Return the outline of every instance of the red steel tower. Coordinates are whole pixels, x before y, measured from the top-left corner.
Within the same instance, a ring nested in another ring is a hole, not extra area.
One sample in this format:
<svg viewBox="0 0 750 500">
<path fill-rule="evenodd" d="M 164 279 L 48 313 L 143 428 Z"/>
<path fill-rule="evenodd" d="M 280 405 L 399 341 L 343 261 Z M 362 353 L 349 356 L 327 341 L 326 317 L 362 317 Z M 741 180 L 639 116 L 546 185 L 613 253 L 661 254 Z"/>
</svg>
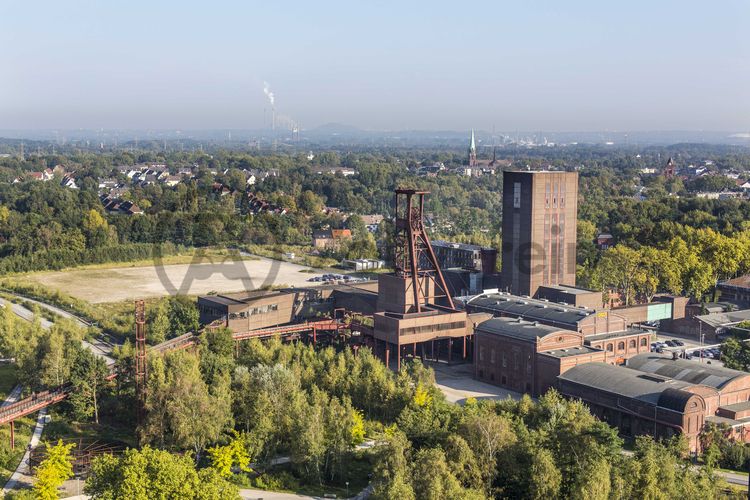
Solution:
<svg viewBox="0 0 750 500">
<path fill-rule="evenodd" d="M 135 303 L 135 370 L 135 380 L 137 404 L 137 420 L 139 425 L 143 424 L 145 415 L 145 403 L 147 376 L 146 339 L 145 314 L 145 305 L 143 300 L 136 300 Z"/>
<path fill-rule="evenodd" d="M 421 312 L 423 304 L 434 303 L 435 297 L 445 297 L 449 307 L 454 310 L 454 305 L 424 226 L 424 197 L 430 192 L 411 189 L 396 189 L 396 207 L 395 264 L 396 276 L 411 280 L 411 284 L 416 312 Z M 443 294 L 429 296 L 430 290 L 434 290 L 437 286 Z M 429 283 L 430 279 L 434 283 L 434 287 Z"/>
</svg>

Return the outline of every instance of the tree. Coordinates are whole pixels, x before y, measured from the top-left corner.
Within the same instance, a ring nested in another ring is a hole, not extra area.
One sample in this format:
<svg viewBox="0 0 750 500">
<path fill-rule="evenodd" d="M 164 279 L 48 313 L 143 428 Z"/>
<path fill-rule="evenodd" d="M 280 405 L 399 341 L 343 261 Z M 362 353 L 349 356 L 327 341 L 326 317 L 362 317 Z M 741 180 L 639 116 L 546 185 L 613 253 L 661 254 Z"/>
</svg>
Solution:
<svg viewBox="0 0 750 500">
<path fill-rule="evenodd" d="M 164 300 L 160 300 L 150 311 L 147 332 L 149 342 L 153 345 L 158 344 L 165 341 L 170 332 L 170 314 L 168 301 Z"/>
<path fill-rule="evenodd" d="M 146 445 L 142 450 L 128 449 L 119 457 L 111 455 L 103 455 L 94 459 L 92 463 L 90 476 L 86 482 L 85 493 L 96 499 L 119 500 L 147 500 L 156 498 L 235 499 L 239 498 L 237 488 L 227 482 L 211 469 L 205 469 L 198 472 L 189 457 L 173 455 L 166 451 L 154 449 Z"/>
<path fill-rule="evenodd" d="M 74 443 L 64 444 L 61 439 L 55 446 L 46 443 L 46 458 L 37 466 L 36 475 L 37 480 L 33 487 L 36 498 L 43 500 L 50 500 L 58 498 L 58 487 L 62 485 L 64 481 L 73 476 L 73 472 L 71 456 L 71 450 L 75 445 Z"/>
<path fill-rule="evenodd" d="M 366 434 L 364 417 L 362 412 L 353 408 L 351 411 L 352 425 L 349 432 L 350 436 L 350 442 L 351 446 L 355 446 L 364 442 Z"/>
<path fill-rule="evenodd" d="M 415 493 L 409 480 L 408 454 L 412 445 L 404 434 L 394 428 L 387 433 L 385 443 L 377 449 L 377 459 L 374 463 L 373 478 L 373 497 L 377 499 L 394 499 L 415 500 Z"/>
<path fill-rule="evenodd" d="M 199 329 L 199 315 L 198 310 L 193 300 L 187 297 L 180 295 L 169 298 L 169 314 L 170 322 L 169 337 L 172 338 L 190 332 L 197 332 Z"/>
<path fill-rule="evenodd" d="M 531 460 L 531 467 L 529 471 L 530 485 L 530 497 L 537 500 L 557 498 L 559 494 L 562 479 L 560 471 L 557 468 L 552 453 L 544 448 L 540 448 L 533 449 Z"/>
<path fill-rule="evenodd" d="M 595 280 L 598 285 L 603 288 L 614 288 L 623 294 L 625 305 L 629 305 L 634 297 L 635 288 L 637 283 L 643 279 L 643 272 L 640 266 L 640 257 L 637 251 L 630 248 L 622 244 L 619 244 L 612 248 L 606 250 L 603 254 L 596 269 Z"/>
<path fill-rule="evenodd" d="M 233 437 L 227 445 L 221 446 L 217 446 L 207 449 L 211 460 L 212 466 L 220 476 L 225 478 L 232 476 L 232 467 L 236 467 L 243 472 L 251 472 L 250 466 L 251 458 L 246 445 L 246 441 L 250 438 L 246 435 L 234 431 Z"/>
<path fill-rule="evenodd" d="M 231 403 L 228 391 L 228 379 L 217 381 L 217 386 L 211 392 L 201 376 L 197 355 L 184 352 L 176 352 L 167 355 L 163 370 L 154 371 L 149 378 L 149 391 L 146 406 L 150 413 L 144 431 L 144 436 L 151 442 L 163 440 L 182 449 L 191 448 L 197 464 L 203 450 L 208 443 L 216 441 L 231 423 Z M 154 366 L 161 367 L 156 362 Z"/>
<path fill-rule="evenodd" d="M 443 451 L 438 448 L 427 448 L 416 451 L 411 469 L 411 475 L 415 496 L 420 499 L 431 500 L 440 500 L 450 498 L 467 498 L 468 496 L 448 467 Z M 483 496 L 475 492 L 476 499 Z"/>
<path fill-rule="evenodd" d="M 84 347 L 77 345 L 71 368 L 70 381 L 74 388 L 68 399 L 77 415 L 81 418 L 89 418 L 93 415 L 95 423 L 99 424 L 99 398 L 105 386 L 108 373 L 105 361 Z"/>
<path fill-rule="evenodd" d="M 511 429 L 511 423 L 506 418 L 493 413 L 477 414 L 466 417 L 461 433 L 471 448 L 475 453 L 484 481 L 486 494 L 491 491 L 494 478 L 498 472 L 496 468 L 497 455 L 502 449 L 511 445 L 516 439 Z"/>
</svg>

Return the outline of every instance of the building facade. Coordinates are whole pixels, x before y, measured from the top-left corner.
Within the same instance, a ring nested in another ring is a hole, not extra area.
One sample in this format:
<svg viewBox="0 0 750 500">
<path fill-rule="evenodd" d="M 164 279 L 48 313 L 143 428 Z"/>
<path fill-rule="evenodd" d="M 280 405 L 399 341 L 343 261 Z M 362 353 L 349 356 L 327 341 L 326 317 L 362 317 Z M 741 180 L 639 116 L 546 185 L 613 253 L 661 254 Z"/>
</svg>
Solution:
<svg viewBox="0 0 750 500">
<path fill-rule="evenodd" d="M 504 290 L 519 295 L 535 296 L 539 286 L 565 284 L 575 286 L 578 178 L 576 172 L 526 171 L 505 171 L 503 183 L 503 233 L 501 283 Z"/>
</svg>

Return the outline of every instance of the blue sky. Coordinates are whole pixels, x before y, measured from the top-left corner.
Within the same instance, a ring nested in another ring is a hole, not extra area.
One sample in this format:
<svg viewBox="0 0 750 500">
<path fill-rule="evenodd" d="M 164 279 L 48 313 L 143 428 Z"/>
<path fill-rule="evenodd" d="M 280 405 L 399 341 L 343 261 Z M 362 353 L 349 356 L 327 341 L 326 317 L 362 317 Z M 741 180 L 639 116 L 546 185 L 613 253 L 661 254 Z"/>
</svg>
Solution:
<svg viewBox="0 0 750 500">
<path fill-rule="evenodd" d="M 308 128 L 332 121 L 377 130 L 496 128 L 500 130 L 748 130 L 750 125 L 750 1 L 636 1 L 314 2 L 270 1 L 262 2 L 28 1 L 0 0 L 0 128 L 257 128 L 270 121 L 270 106 L 262 91 L 265 80 L 275 94 L 277 115 L 290 117 Z"/>
</svg>

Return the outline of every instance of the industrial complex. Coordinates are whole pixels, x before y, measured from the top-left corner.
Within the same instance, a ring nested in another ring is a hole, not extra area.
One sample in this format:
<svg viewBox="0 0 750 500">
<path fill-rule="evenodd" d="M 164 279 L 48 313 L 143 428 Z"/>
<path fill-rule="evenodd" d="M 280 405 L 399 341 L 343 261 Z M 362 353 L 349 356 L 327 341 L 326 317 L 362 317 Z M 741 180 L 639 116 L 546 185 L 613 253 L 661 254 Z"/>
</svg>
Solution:
<svg viewBox="0 0 750 500">
<path fill-rule="evenodd" d="M 692 452 L 700 449 L 698 434 L 707 422 L 727 425 L 735 439 L 750 440 L 750 374 L 651 352 L 652 330 L 643 326 L 658 321 L 678 329 L 693 321 L 708 321 L 683 296 L 657 295 L 651 303 L 611 308 L 600 292 L 575 286 L 576 252 L 577 172 L 517 171 L 504 173 L 502 267 L 496 272 L 497 251 L 489 248 L 443 241 L 431 242 L 424 225 L 424 203 L 427 191 L 397 189 L 393 271 L 372 281 L 199 297 L 201 323 L 228 327 L 236 333 L 277 330 L 298 339 L 302 330 L 283 326 L 309 322 L 321 317 L 339 317 L 353 345 L 368 345 L 393 369 L 399 370 L 404 357 L 472 363 L 476 379 L 513 391 L 539 396 L 553 387 L 565 395 L 584 400 L 599 417 L 617 427 L 623 435 L 652 434 L 666 437 L 678 432 L 687 436 Z M 346 319 L 357 316 L 356 324 Z"/>
</svg>

